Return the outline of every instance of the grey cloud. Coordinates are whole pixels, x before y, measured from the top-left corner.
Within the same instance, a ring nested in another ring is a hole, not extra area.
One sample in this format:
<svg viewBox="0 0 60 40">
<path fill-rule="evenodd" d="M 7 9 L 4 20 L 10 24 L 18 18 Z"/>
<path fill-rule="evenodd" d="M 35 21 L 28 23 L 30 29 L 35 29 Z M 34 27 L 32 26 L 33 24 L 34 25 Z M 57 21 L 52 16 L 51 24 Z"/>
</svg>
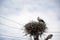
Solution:
<svg viewBox="0 0 60 40">
<path fill-rule="evenodd" d="M 0 4 L 1 4 L 0 7 L 0 15 L 7 15 L 5 16 L 10 15 L 11 15 L 14 14 L 12 15 L 16 14 L 22 10 L 22 5 L 19 4 L 14 2 L 15 1 L 9 0 L 4 0 L 6 1 L 2 0 L 5 2 L 1 3 Z M 19 5 L 20 5 L 20 6 L 19 7 Z"/>
<path fill-rule="evenodd" d="M 5 40 L 5 38 L 1 37 L 0 36 L 0 40 Z"/>
<path fill-rule="evenodd" d="M 21 0 L 23 1 L 19 0 L 15 1 L 17 0 L 13 1 L 15 0 L 4 0 L 2 1 L 3 3 L 2 2 L 0 9 L 1 7 L 0 11 L 1 9 L 0 14 L 3 15 L 7 15 L 5 16 L 9 15 L 13 15 L 20 14 L 19 12 L 23 11 L 24 10 L 31 11 L 35 11 L 42 12 L 40 11 L 44 12 L 42 11 L 47 12 L 48 10 L 52 11 L 56 11 L 57 5 L 54 0 Z"/>
</svg>

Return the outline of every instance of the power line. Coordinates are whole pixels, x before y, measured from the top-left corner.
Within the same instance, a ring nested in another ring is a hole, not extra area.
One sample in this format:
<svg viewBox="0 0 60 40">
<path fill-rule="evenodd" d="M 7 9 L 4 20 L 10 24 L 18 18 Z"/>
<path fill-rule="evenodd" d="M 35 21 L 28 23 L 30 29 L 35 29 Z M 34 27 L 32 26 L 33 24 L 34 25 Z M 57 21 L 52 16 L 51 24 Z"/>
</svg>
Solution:
<svg viewBox="0 0 60 40">
<path fill-rule="evenodd" d="M 23 25 L 19 23 L 18 23 L 15 21 L 2 16 L 0 16 L 0 17 L 13 22 L 18 24 L 19 25 Z"/>
<path fill-rule="evenodd" d="M 20 30 L 20 28 L 15 28 L 15 27 L 4 24 L 0 23 L 0 25 L 4 25 L 11 28 L 18 29 Z"/>
<path fill-rule="evenodd" d="M 47 32 L 50 33 L 60 33 L 60 32 Z"/>
<path fill-rule="evenodd" d="M 17 25 L 21 25 L 23 24 L 17 23 L 17 22 L 7 18 L 2 16 L 0 16 L 0 17 L 13 22 L 19 24 Z M 9 26 L 5 24 L 0 23 L 0 24 L 13 28 L 21 30 L 18 28 L 14 28 L 16 27 Z M 49 32 L 52 33 L 60 33 L 60 32 Z"/>
<path fill-rule="evenodd" d="M 0 17 L 10 21 L 16 23 L 21 26 L 22 25 L 24 24 L 21 24 L 15 21 L 5 17 L 1 16 Z M 12 26 L 9 27 L 14 28 Z M 20 28 L 16 28 L 14 29 L 18 29 Z M 7 26 L 8 26 L 8 25 L 7 24 Z"/>
<path fill-rule="evenodd" d="M 7 35 L 3 34 L 0 34 L 1 36 L 0 37 L 12 38 L 24 39 L 26 38 L 16 37 Z M 59 36 L 60 36 L 60 35 L 56 35 Z"/>
<path fill-rule="evenodd" d="M 20 30 L 20 28 L 16 28 L 12 26 L 7 25 L 2 23 L 0 23 L 0 25 L 4 25 L 8 27 Z M 60 33 L 60 32 L 45 32 L 48 33 Z"/>
<path fill-rule="evenodd" d="M 1 34 L 0 33 L 1 36 L 0 37 L 12 38 L 24 39 L 26 38 L 16 37 L 7 35 Z"/>
<path fill-rule="evenodd" d="M 14 40 L 20 40 L 22 39 L 13 38 L 1 37 L 0 35 L 0 40 L 4 40 L 2 39 L 7 40 L 5 39 L 9 40 L 7 39 Z"/>
<path fill-rule="evenodd" d="M 9 26 L 5 24 L 0 23 L 0 25 L 4 25 L 8 27 L 20 30 L 20 28 L 16 28 L 12 26 Z M 48 33 L 60 33 L 60 32 L 45 32 Z"/>
</svg>

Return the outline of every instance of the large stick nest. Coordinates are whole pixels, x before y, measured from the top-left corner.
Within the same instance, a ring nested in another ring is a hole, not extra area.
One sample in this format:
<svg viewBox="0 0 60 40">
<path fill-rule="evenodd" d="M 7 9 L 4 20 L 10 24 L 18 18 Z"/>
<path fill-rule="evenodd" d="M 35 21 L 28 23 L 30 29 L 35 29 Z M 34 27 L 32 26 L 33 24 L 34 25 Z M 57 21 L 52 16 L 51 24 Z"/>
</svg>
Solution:
<svg viewBox="0 0 60 40">
<path fill-rule="evenodd" d="M 36 35 L 36 33 L 39 33 L 40 35 L 44 33 L 42 32 L 45 32 L 47 27 L 46 26 L 45 22 L 37 22 L 33 21 L 28 23 L 24 26 L 25 28 L 26 33 L 32 35 Z"/>
</svg>

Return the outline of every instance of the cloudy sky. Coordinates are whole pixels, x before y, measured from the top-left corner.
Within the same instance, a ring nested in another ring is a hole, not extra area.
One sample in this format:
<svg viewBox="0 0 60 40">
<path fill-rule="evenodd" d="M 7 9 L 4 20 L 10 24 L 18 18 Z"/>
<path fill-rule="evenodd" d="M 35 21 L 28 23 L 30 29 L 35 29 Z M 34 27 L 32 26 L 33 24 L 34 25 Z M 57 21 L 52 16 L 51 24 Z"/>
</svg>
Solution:
<svg viewBox="0 0 60 40">
<path fill-rule="evenodd" d="M 50 40 L 59 40 L 60 38 L 60 30 L 59 32 L 60 26 L 59 28 L 60 24 L 60 0 L 0 0 L 0 40 L 28 40 L 29 38 L 28 36 L 28 39 L 25 35 L 24 37 L 24 31 L 23 33 L 24 29 L 23 31 L 24 27 L 23 26 L 27 23 L 31 21 L 38 21 L 36 19 L 38 16 L 44 20 L 45 21 L 48 28 L 47 32 L 45 36 L 48 34 L 52 33 L 54 35 L 52 39 Z"/>
</svg>

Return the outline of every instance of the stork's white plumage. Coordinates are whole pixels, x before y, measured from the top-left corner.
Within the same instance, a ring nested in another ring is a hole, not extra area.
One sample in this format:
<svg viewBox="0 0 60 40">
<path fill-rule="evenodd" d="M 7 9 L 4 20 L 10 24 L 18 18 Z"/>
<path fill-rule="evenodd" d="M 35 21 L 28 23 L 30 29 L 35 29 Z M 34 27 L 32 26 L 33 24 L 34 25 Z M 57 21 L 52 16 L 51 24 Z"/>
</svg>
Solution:
<svg viewBox="0 0 60 40">
<path fill-rule="evenodd" d="M 37 17 L 37 20 L 40 22 L 45 23 L 44 20 L 40 19 L 42 18 Z"/>
</svg>

